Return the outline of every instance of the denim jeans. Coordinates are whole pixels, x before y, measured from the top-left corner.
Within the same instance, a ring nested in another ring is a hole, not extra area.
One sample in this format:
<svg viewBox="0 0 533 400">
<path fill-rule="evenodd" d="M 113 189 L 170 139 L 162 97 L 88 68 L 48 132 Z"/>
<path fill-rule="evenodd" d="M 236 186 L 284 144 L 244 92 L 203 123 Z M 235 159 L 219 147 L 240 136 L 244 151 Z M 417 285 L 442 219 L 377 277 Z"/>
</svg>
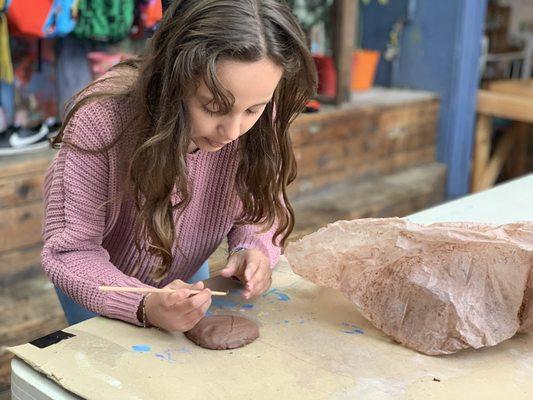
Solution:
<svg viewBox="0 0 533 400">
<path fill-rule="evenodd" d="M 73 325 L 96 316 L 96 314 L 86 309 L 77 303 L 71 298 L 57 287 L 55 288 L 58 298 L 63 309 L 66 319 L 69 325 Z M 209 268 L 207 260 L 189 280 L 188 283 L 192 283 L 209 278 Z"/>
</svg>

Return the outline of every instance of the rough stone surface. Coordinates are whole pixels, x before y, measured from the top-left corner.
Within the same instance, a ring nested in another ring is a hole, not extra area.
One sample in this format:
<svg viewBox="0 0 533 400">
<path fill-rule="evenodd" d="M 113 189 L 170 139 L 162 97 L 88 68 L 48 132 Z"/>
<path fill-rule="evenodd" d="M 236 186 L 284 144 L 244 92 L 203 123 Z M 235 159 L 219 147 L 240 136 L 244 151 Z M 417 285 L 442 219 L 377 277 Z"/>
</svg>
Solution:
<svg viewBox="0 0 533 400">
<path fill-rule="evenodd" d="M 453 353 L 461 349 L 491 346 L 511 337 L 517 332 L 533 332 L 533 223 L 518 223 L 499 226 L 469 223 L 440 223 L 424 226 L 396 218 L 337 221 L 287 247 L 285 254 L 294 272 L 319 285 L 339 289 L 354 303 L 358 310 L 376 326 L 405 346 L 430 355 Z"/>
</svg>

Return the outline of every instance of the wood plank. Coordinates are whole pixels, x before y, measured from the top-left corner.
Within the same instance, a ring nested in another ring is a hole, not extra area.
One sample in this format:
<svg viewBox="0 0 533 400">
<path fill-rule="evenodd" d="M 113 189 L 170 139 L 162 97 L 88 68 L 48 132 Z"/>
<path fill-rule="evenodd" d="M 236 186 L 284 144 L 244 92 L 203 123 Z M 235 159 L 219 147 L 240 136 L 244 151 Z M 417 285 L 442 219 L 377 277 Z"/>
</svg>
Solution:
<svg viewBox="0 0 533 400">
<path fill-rule="evenodd" d="M 446 168 L 442 164 L 435 163 L 418 167 L 384 177 L 379 177 L 355 184 L 347 182 L 321 194 L 302 198 L 293 202 L 296 216 L 296 223 L 295 230 L 291 236 L 291 241 L 315 231 L 328 224 L 337 220 L 376 217 L 403 216 L 439 203 L 444 199 Z"/>
<path fill-rule="evenodd" d="M 0 208 L 17 206 L 31 202 L 42 200 L 43 192 L 44 172 L 35 171 L 27 174 L 12 176 L 10 177 L 0 178 Z"/>
<path fill-rule="evenodd" d="M 515 140 L 515 135 L 513 132 L 509 132 L 501 138 L 487 167 L 484 171 L 478 186 L 479 190 L 483 190 L 492 187 L 496 181 L 501 171 L 503 166 L 512 150 Z"/>
<path fill-rule="evenodd" d="M 0 157 L 0 178 L 2 178 L 19 175 L 24 175 L 29 173 L 45 171 L 53 158 L 57 152 L 57 150 L 48 149 L 37 153 L 12 156 Z"/>
<path fill-rule="evenodd" d="M 5 393 L 9 394 L 10 382 L 10 377 L 11 373 L 10 362 L 12 356 L 10 356 L 10 359 L 0 363 L 0 400 L 5 398 L 10 399 Z"/>
<path fill-rule="evenodd" d="M 9 389 L 7 389 L 4 391 L 2 391 L 2 387 L 1 382 L 0 380 L 0 400 L 11 400 L 11 394 Z"/>
<path fill-rule="evenodd" d="M 339 118 L 349 116 L 353 116 L 354 112 L 381 113 L 387 110 L 400 109 L 413 105 L 428 106 L 433 103 L 439 105 L 439 100 L 436 95 L 422 98 L 423 99 L 418 98 L 391 103 L 386 101 L 386 95 L 382 103 L 372 103 L 360 102 L 354 103 L 350 102 L 346 102 L 340 105 L 330 106 L 324 104 L 319 112 L 315 113 L 300 114 L 295 120 L 290 129 L 297 127 L 303 124 L 316 123 L 320 123 L 335 118 Z"/>
<path fill-rule="evenodd" d="M 35 202 L 19 207 L 12 207 L 4 209 L 0 209 L 0 252 L 32 246 L 41 242 L 41 233 L 43 214 L 43 206 L 41 202 Z"/>
<path fill-rule="evenodd" d="M 34 246 L 2 252 L 0 254 L 0 287 L 5 282 L 12 279 L 13 276 L 26 273 L 31 270 L 41 270 L 41 265 L 40 256 L 42 248 L 41 244 L 39 244 Z"/>
<path fill-rule="evenodd" d="M 478 98 L 477 111 L 478 113 L 495 117 L 510 119 L 522 122 L 533 123 L 533 98 L 525 98 L 525 97 L 493 92 L 486 90 L 478 90 Z"/>
<path fill-rule="evenodd" d="M 527 80 L 520 80 L 516 79 L 512 80 L 502 80 L 489 82 L 488 87 L 489 90 L 501 93 L 506 93 L 512 95 L 522 96 L 530 98 L 533 98 L 533 79 Z"/>
<path fill-rule="evenodd" d="M 3 306 L 0 310 L 0 320 L 4 323 L 0 324 L 0 344 L 10 346 L 29 341 L 64 327 L 65 323 L 63 313 L 52 284 L 43 272 L 31 279 L 22 280 L 2 290 L 0 294 L 0 302 Z"/>
<path fill-rule="evenodd" d="M 515 143 L 512 152 L 512 157 L 509 158 L 508 163 L 508 168 L 511 178 L 515 178 L 527 173 L 528 144 L 530 131 L 533 127 L 529 124 L 519 122 L 515 122 L 512 127 L 515 137 Z"/>
<path fill-rule="evenodd" d="M 334 2 L 336 21 L 334 22 L 336 35 L 334 47 L 335 59 L 337 71 L 337 90 L 335 102 L 341 104 L 349 99 L 351 91 L 351 80 L 352 58 L 354 47 L 354 43 L 357 31 L 358 9 L 358 0 L 337 0 Z"/>
<path fill-rule="evenodd" d="M 472 183 L 471 182 L 472 192 L 476 192 L 481 190 L 481 183 L 484 172 L 488 164 L 491 148 L 492 118 L 486 115 L 479 115 L 477 122 L 475 136 L 475 142 L 473 162 Z"/>
<path fill-rule="evenodd" d="M 42 270 L 38 272 L 33 276 L 11 282 L 8 286 L 1 287 L 0 294 L 0 322 L 0 366 L 0 390 L 8 388 L 10 379 L 10 354 L 1 346 L 11 346 L 24 343 L 63 328 L 67 326 L 62 310 L 52 285 Z"/>
</svg>

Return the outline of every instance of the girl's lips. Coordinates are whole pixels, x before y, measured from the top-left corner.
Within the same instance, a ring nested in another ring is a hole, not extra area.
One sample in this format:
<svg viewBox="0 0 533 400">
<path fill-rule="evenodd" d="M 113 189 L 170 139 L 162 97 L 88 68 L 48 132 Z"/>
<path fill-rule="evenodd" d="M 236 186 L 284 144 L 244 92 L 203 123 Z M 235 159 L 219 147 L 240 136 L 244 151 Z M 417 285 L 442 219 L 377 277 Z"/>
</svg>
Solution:
<svg viewBox="0 0 533 400">
<path fill-rule="evenodd" d="M 206 138 L 206 139 L 210 145 L 214 146 L 215 147 L 222 147 L 226 145 L 228 143 L 222 143 L 214 141 L 210 139 Z"/>
</svg>

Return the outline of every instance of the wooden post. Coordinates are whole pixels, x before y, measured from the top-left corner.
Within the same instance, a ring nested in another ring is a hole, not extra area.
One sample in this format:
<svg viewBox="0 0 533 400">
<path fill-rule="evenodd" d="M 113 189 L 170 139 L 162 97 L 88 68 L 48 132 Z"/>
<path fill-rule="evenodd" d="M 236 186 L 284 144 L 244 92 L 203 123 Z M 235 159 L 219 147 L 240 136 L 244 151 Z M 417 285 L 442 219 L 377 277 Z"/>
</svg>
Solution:
<svg viewBox="0 0 533 400">
<path fill-rule="evenodd" d="M 528 136 L 531 125 L 521 122 L 515 122 L 512 128 L 515 135 L 515 144 L 512 152 L 512 156 L 509 160 L 509 171 L 512 178 L 514 178 L 522 175 L 526 172 L 527 168 L 528 140 Z"/>
<path fill-rule="evenodd" d="M 482 190 L 481 186 L 481 182 L 490 157 L 492 124 L 492 118 L 486 115 L 481 114 L 478 117 L 475 134 L 475 144 L 473 161 L 472 184 L 472 192 L 476 192 Z"/>
<path fill-rule="evenodd" d="M 489 163 L 486 167 L 479 183 L 478 188 L 480 190 L 488 189 L 494 185 L 500 174 L 503 166 L 507 160 L 511 152 L 515 142 L 515 132 L 510 132 L 503 136 L 495 147 L 494 154 Z"/>
<path fill-rule="evenodd" d="M 337 105 L 349 100 L 351 90 L 351 77 L 352 55 L 356 38 L 358 14 L 358 0 L 336 0 L 334 4 L 335 26 L 335 37 L 334 50 L 337 73 L 337 91 L 335 101 Z"/>
</svg>

